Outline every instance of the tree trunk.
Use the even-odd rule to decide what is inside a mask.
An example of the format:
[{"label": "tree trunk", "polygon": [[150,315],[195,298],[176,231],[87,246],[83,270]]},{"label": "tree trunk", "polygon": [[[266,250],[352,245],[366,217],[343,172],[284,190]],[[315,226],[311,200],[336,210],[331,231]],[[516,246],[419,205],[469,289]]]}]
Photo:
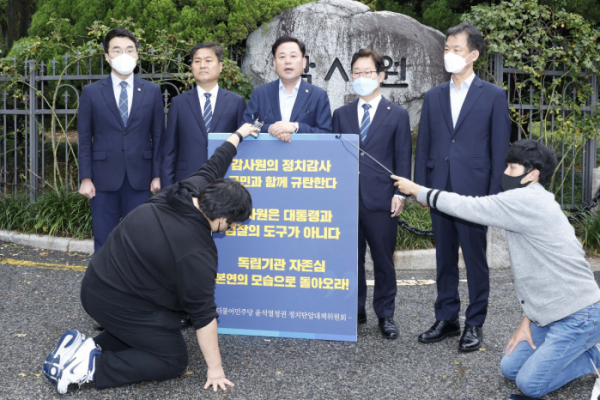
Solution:
[{"label": "tree trunk", "polygon": [[9,0],[4,12],[6,16],[6,21],[2,21],[0,29],[3,35],[5,45],[9,51],[16,40],[27,36],[28,27],[30,27],[32,14],[35,8],[35,3],[38,3],[30,0]]}]

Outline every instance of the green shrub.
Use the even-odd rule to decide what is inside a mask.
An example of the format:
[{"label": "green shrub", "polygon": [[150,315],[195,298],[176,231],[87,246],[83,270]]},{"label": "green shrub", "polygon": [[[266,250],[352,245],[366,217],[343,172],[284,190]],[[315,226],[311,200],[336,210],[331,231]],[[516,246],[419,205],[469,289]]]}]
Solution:
[{"label": "green shrub", "polygon": [[596,212],[585,212],[581,218],[573,222],[572,223],[577,236],[581,239],[583,246],[589,251],[596,253],[600,247],[600,213]]},{"label": "green shrub", "polygon": [[51,193],[41,196],[37,202],[32,203],[22,197],[15,198],[3,195],[0,199],[0,229],[15,230],[28,233],[47,234],[55,236],[61,236],[77,238],[92,238],[91,212],[88,199],[75,192],[70,193],[66,196],[62,190],[57,194]]}]

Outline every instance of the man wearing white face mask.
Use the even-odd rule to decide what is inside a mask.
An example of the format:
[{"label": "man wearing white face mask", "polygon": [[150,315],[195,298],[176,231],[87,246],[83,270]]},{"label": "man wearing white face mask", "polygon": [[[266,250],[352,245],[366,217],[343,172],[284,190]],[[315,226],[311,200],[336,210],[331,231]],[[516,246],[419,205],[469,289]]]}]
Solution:
[{"label": "man wearing white face mask", "polygon": [[79,177],[81,184],[79,192],[90,200],[95,248],[96,253],[117,225],[129,212],[149,199],[152,192],[160,191],[160,153],[158,146],[164,127],[164,108],[159,85],[135,77],[133,73],[138,61],[137,41],[134,35],[126,29],[116,28],[107,33],[104,41],[105,59],[111,66],[112,72],[108,77],[84,87],[79,101],[78,124],[79,150]]},{"label": "man wearing white face mask", "polygon": [[[426,92],[421,114],[415,164],[415,181],[418,185],[474,197],[498,194],[501,189],[501,178],[506,165],[504,158],[508,149],[511,128],[506,91],[500,87],[481,80],[474,74],[473,65],[483,49],[483,36],[476,27],[464,23],[449,29],[446,39],[444,60],[446,70],[453,75],[451,80]],[[438,342],[447,337],[461,335],[459,320],[460,302],[458,291],[459,276],[458,265],[458,252],[460,243],[466,265],[470,304],[467,308],[465,326],[458,346],[460,351],[473,351],[481,348],[483,337],[482,326],[486,318],[489,293],[489,273],[486,258],[486,227],[445,214],[436,209],[431,209],[432,226],[436,245],[437,277],[437,297],[435,305],[435,324],[427,331],[419,336],[419,341],[423,343]]]},{"label": "man wearing white face mask", "polygon": [[[397,237],[398,217],[404,206],[404,196],[395,189],[386,171],[363,153],[360,157],[359,201],[359,227],[358,250],[359,255],[358,276],[358,308],[357,323],[366,323],[366,301],[367,291],[364,266],[367,242],[374,262],[375,282],[373,301],[373,307],[379,320],[379,327],[383,336],[390,339],[397,339],[398,331],[393,320],[397,287],[393,255]],[[336,110],[333,115],[333,133],[354,133],[360,135],[360,148],[375,158],[390,170],[410,179],[411,167],[411,141],[409,115],[405,109],[381,96],[380,85],[385,77],[383,56],[371,50],[362,49],[353,55],[351,65],[354,91],[359,95],[359,99]]]}]

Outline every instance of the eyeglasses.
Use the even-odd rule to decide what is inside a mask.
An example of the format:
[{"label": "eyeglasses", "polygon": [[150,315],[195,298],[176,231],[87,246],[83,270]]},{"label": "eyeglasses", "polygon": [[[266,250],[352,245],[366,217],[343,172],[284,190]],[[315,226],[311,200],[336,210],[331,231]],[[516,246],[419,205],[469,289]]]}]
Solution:
[{"label": "eyeglasses", "polygon": [[352,75],[355,78],[362,77],[369,78],[373,77],[373,74],[376,74],[375,77],[377,74],[377,71],[364,71],[362,72],[353,72]]},{"label": "eyeglasses", "polygon": [[[117,49],[113,49],[110,51],[112,55],[117,56],[119,56],[123,54],[123,50],[116,48]],[[125,54],[129,55],[131,56],[136,54],[136,49],[130,48],[125,50]]]}]

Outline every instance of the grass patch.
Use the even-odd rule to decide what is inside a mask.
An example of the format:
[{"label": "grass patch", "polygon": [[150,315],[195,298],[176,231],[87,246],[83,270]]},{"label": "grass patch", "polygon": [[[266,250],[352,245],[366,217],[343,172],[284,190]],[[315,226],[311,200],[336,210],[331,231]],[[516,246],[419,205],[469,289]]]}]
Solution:
[{"label": "grass patch", "polygon": [[[414,202],[407,201],[407,202],[401,215],[400,213],[399,219],[407,221],[409,225],[421,229],[432,229],[429,210]],[[396,250],[405,250],[428,249],[435,247],[433,236],[420,236],[412,233],[403,228],[399,227],[396,245]]]}]

